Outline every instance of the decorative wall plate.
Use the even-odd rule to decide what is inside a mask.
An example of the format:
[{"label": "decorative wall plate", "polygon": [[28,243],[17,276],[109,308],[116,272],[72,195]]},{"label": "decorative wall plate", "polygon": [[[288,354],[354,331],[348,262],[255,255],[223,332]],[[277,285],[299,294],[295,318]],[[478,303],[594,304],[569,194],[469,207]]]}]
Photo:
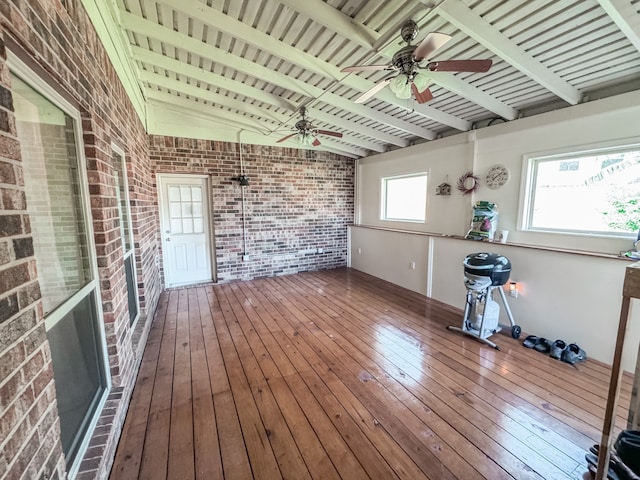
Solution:
[{"label": "decorative wall plate", "polygon": [[489,168],[485,176],[484,180],[486,185],[491,189],[498,189],[505,185],[508,181],[510,177],[510,173],[506,166],[497,164]]}]

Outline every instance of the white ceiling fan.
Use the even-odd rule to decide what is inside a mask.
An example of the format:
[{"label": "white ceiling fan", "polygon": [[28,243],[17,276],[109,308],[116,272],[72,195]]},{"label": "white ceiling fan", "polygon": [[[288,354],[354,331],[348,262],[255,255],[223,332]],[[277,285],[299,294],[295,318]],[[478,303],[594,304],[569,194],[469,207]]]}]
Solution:
[{"label": "white ceiling fan", "polygon": [[430,80],[428,74],[419,73],[419,69],[434,72],[474,72],[483,73],[488,71],[493,63],[491,59],[430,61],[423,65],[424,61],[451,39],[449,35],[437,32],[429,33],[418,46],[410,44],[418,34],[419,28],[413,20],[406,20],[401,29],[401,38],[408,44],[395,53],[390,63],[382,65],[368,65],[350,66],[343,68],[341,72],[357,72],[385,70],[399,73],[383,79],[355,100],[356,103],[364,103],[378,92],[388,85],[392,91],[398,98],[407,99],[413,95],[418,103],[422,104],[431,100],[433,96],[429,88]]}]

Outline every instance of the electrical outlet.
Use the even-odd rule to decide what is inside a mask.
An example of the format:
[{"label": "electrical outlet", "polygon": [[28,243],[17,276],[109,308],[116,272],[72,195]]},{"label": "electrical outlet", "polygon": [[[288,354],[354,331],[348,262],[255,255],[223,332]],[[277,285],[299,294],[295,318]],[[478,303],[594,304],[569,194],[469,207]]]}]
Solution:
[{"label": "electrical outlet", "polygon": [[324,249],[322,248],[318,248],[317,251],[318,254],[320,254],[324,253]]},{"label": "electrical outlet", "polygon": [[411,261],[410,264],[410,268],[411,270],[415,270],[416,265],[415,262],[416,261]]},{"label": "electrical outlet", "polygon": [[358,254],[362,254],[362,249],[360,248],[358,248],[357,251]]},{"label": "electrical outlet", "polygon": [[243,254],[242,261],[245,262],[246,262],[250,260],[250,256],[245,254],[244,256]]}]

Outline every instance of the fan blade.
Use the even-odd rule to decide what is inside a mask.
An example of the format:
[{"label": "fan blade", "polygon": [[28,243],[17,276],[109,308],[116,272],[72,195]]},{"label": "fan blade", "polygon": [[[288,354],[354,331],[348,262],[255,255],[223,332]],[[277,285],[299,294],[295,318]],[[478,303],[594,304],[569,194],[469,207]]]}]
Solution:
[{"label": "fan blade", "polygon": [[322,144],[321,143],[316,137],[312,143],[312,145],[316,147]]},{"label": "fan blade", "polygon": [[285,141],[294,136],[297,135],[297,132],[295,132],[280,139],[275,143],[279,143]]},{"label": "fan blade", "polygon": [[492,65],[492,59],[486,59],[484,60],[450,60],[435,62],[429,62],[426,67],[429,70],[438,72],[449,71],[472,72],[484,73],[488,71]]},{"label": "fan blade", "polygon": [[316,130],[316,133],[335,137],[340,138],[344,137],[342,133],[324,130]]},{"label": "fan blade", "polygon": [[392,65],[387,64],[385,65],[370,65],[352,66],[344,67],[340,72],[354,72],[373,71],[377,71],[381,70],[392,69]]},{"label": "fan blade", "polygon": [[363,103],[373,96],[379,91],[389,84],[392,80],[390,78],[381,81],[375,85],[369,90],[356,99],[354,103]]},{"label": "fan blade", "polygon": [[429,88],[427,88],[421,92],[418,89],[414,83],[411,84],[411,89],[416,100],[419,104],[422,104],[427,102],[434,98]]},{"label": "fan blade", "polygon": [[414,60],[419,62],[428,57],[434,52],[440,48],[450,40],[452,36],[438,32],[430,32],[416,48],[413,54]]}]

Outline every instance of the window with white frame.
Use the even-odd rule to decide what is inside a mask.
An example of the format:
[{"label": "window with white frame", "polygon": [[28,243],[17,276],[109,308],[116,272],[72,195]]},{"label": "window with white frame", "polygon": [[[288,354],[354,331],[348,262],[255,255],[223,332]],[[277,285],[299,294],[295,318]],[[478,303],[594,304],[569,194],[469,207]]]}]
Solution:
[{"label": "window with white frame", "polygon": [[88,198],[88,190],[80,124],[80,112],[51,87],[41,80],[22,62],[10,53],[9,60],[17,136],[20,142],[25,190],[42,301],[46,332],[55,381],[57,413],[59,418],[61,444],[65,457],[69,478],[74,478],[107,398],[111,384],[102,314],[97,267]]},{"label": "window with white frame", "polygon": [[427,173],[417,173],[408,175],[388,177],[382,178],[382,191],[381,220],[413,222],[426,222],[427,177]]},{"label": "window with white frame", "polygon": [[139,316],[139,305],[138,290],[136,278],[136,259],[134,250],[133,231],[131,219],[131,212],[124,152],[113,144],[112,162],[114,170],[114,176],[116,184],[116,193],[118,200],[118,205],[123,255],[127,288],[127,292],[129,312],[129,321],[130,325],[134,325]]},{"label": "window with white frame", "polygon": [[610,148],[605,148],[573,153],[529,158],[527,162],[526,188],[522,211],[522,228],[526,230],[549,231],[616,236],[630,236],[636,233],[640,227],[640,144]]}]

